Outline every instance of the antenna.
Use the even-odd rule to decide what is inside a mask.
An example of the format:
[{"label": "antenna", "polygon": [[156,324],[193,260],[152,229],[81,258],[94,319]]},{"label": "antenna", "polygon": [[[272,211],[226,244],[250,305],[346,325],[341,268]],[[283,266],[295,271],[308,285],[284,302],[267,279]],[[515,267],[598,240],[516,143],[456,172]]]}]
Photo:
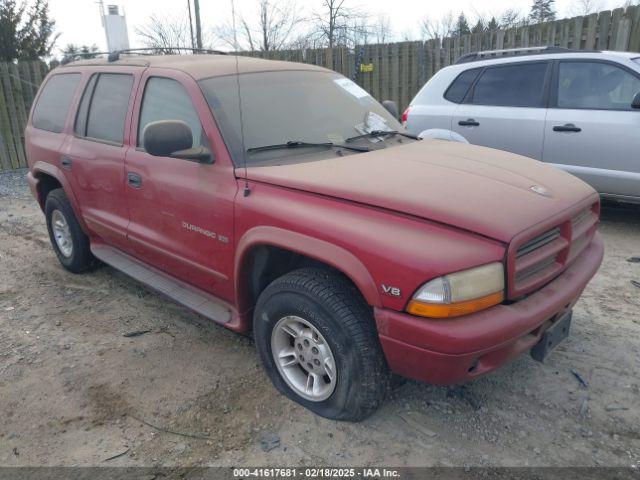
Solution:
[{"label": "antenna", "polygon": [[238,53],[239,49],[238,45],[236,29],[236,18],[234,0],[231,0],[232,20],[235,55],[236,81],[238,100],[238,104],[241,134],[241,145],[242,149],[241,153],[242,159],[242,164],[244,171],[244,178],[245,182],[244,189],[244,196],[246,197],[250,195],[250,190],[248,182],[247,169],[246,149],[245,142],[244,128],[242,106],[242,100],[240,87],[239,66],[239,57]]}]

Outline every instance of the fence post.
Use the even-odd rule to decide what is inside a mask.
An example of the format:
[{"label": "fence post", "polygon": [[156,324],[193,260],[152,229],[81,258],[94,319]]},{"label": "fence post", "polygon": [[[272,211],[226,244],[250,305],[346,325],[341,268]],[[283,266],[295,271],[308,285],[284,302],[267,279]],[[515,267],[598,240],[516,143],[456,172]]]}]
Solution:
[{"label": "fence post", "polygon": [[636,52],[640,51],[640,6],[632,6],[627,9],[627,16],[632,23],[630,31],[629,42],[627,47],[629,51]]},{"label": "fence post", "polygon": [[609,46],[609,34],[611,19],[611,11],[604,11],[600,12],[598,26],[598,31],[597,50],[607,50]]},{"label": "fence post", "polygon": [[598,19],[598,15],[599,14],[595,13],[588,16],[587,25],[587,30],[585,42],[584,47],[585,49],[592,50],[596,48]]}]

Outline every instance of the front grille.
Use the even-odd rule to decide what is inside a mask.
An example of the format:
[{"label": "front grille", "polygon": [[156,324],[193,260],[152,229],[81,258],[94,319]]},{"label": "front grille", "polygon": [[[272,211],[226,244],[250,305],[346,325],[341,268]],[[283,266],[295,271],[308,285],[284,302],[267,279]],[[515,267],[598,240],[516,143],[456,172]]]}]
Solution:
[{"label": "front grille", "polygon": [[597,225],[599,205],[596,203],[587,208],[569,216],[555,225],[531,237],[523,239],[522,243],[512,245],[509,260],[510,264],[509,293],[510,298],[516,298],[531,292],[547,283],[560,273],[587,247],[593,236]]}]

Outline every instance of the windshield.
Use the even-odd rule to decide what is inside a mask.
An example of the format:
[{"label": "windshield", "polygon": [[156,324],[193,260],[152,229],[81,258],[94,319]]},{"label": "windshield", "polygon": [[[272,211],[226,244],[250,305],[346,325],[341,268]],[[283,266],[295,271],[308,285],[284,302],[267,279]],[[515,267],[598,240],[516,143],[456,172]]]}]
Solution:
[{"label": "windshield", "polygon": [[[348,138],[373,130],[403,130],[402,126],[370,95],[351,80],[332,72],[296,71],[276,71],[245,74],[239,76],[246,150],[289,142],[330,143],[341,144]],[[235,75],[203,79],[200,84],[236,165],[242,164],[242,150],[237,82]],[[249,152],[246,157],[249,165],[258,163],[266,156],[283,156],[283,151],[259,150]],[[286,153],[288,163],[297,162],[296,157],[309,153],[309,149],[296,149]],[[367,144],[372,141],[384,145],[379,138],[361,140]],[[331,150],[324,150],[323,155],[334,154]]]},{"label": "windshield", "polygon": [[637,57],[631,60],[635,61],[633,62],[640,64],[640,57]]}]

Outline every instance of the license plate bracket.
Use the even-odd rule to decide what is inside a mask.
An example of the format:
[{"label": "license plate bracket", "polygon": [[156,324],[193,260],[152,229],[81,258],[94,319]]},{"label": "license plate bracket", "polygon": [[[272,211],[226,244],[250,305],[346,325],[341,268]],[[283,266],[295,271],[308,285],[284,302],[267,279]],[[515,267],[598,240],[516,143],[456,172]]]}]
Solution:
[{"label": "license plate bracket", "polygon": [[572,316],[572,311],[562,314],[544,333],[541,339],[531,350],[531,355],[533,359],[542,363],[545,359],[569,334]]}]

